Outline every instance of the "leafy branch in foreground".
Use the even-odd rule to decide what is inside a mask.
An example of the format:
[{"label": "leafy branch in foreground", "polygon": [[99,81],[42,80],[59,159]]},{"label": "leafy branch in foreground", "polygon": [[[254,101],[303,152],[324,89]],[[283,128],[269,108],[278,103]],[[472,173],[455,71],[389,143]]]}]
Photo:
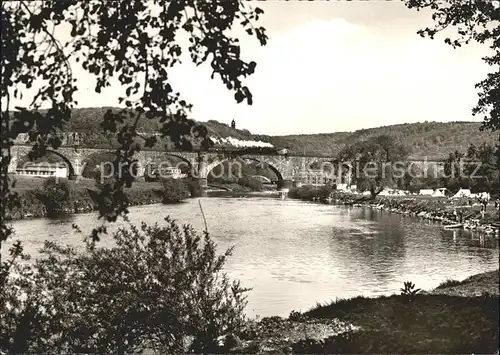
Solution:
[{"label": "leafy branch in foreground", "polygon": [[419,30],[418,34],[423,37],[427,36],[433,39],[436,34],[451,28],[456,30],[456,38],[446,37],[444,42],[456,48],[473,41],[483,44],[487,44],[494,54],[482,58],[488,65],[497,69],[488,74],[487,78],[476,84],[476,88],[479,89],[479,98],[477,106],[472,111],[473,115],[483,114],[483,129],[490,129],[495,131],[500,129],[500,11],[499,2],[479,0],[462,1],[458,0],[404,0],[407,8],[414,8],[418,10],[426,8],[432,10],[432,18],[435,26]]},{"label": "leafy branch in foreground", "polygon": [[[8,172],[13,142],[21,134],[27,134],[33,147],[31,155],[33,159],[44,155],[48,148],[58,149],[62,142],[62,131],[71,119],[72,109],[77,103],[75,99],[79,83],[73,74],[73,67],[78,66],[96,79],[95,91],[99,93],[114,81],[121,85],[123,94],[120,100],[128,110],[117,112],[108,111],[102,119],[101,125],[103,132],[115,134],[118,143],[115,162],[122,172],[129,172],[135,163],[134,153],[155,144],[157,135],[143,137],[136,131],[140,121],[158,119],[160,126],[160,137],[167,137],[179,148],[186,150],[192,149],[192,140],[197,141],[202,148],[209,145],[206,128],[188,119],[191,107],[172,86],[169,79],[169,69],[181,62],[183,53],[187,54],[197,66],[208,62],[212,69],[212,78],[218,75],[225,86],[234,93],[235,101],[252,103],[252,93],[241,81],[256,70],[256,62],[241,59],[239,40],[230,35],[230,30],[239,24],[250,35],[255,36],[262,46],[267,40],[264,28],[253,25],[263,12],[260,8],[251,8],[246,1],[230,0],[207,1],[189,0],[163,2],[142,0],[121,1],[110,7],[108,1],[100,0],[84,1],[70,0],[66,1],[2,1],[1,27],[2,71],[1,93],[2,105],[1,134],[0,243],[8,239],[13,230],[3,221],[11,195]],[[127,202],[123,192],[124,186],[130,186],[134,180],[131,174],[116,175],[110,194],[114,197],[105,211],[100,211],[101,216],[110,222],[127,213]],[[33,93],[29,107],[10,107],[13,99],[22,99],[25,93]],[[64,42],[58,34],[70,32],[70,39]],[[43,107],[48,108],[44,115],[37,110]],[[186,44],[181,41],[181,34],[186,35]]]},{"label": "leafy branch in foreground", "polygon": [[132,226],[128,229],[119,229],[113,236],[114,246],[107,248],[93,248],[89,245],[86,250],[80,251],[51,242],[46,242],[40,259],[32,266],[15,263],[1,294],[1,325],[3,332],[0,350],[10,353],[125,353],[155,350],[164,353],[217,351],[217,338],[227,334],[240,332],[245,324],[244,309],[246,305],[245,289],[237,282],[230,282],[222,270],[227,257],[231,254],[231,248],[221,255],[216,254],[216,245],[207,233],[200,235],[189,226],[180,226],[167,217],[166,224]]}]

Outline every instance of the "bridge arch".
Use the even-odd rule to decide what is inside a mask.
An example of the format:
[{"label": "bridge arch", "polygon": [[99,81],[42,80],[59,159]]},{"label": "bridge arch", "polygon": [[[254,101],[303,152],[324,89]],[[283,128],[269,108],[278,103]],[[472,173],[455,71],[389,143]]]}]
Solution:
[{"label": "bridge arch", "polygon": [[251,160],[255,162],[263,164],[271,170],[276,176],[278,180],[278,182],[280,182],[284,180],[282,172],[272,164],[272,163],[262,159],[259,159],[255,157],[242,155],[243,156],[231,157],[225,157],[216,161],[213,162],[207,165],[206,174],[208,178],[208,176],[214,168],[221,164],[225,163],[224,162],[236,160],[236,158],[244,159],[247,160]]},{"label": "bridge arch", "polygon": [[73,179],[76,177],[75,170],[71,162],[65,155],[54,150],[47,150],[47,152],[49,152],[60,157],[66,163],[68,167],[68,179]]},{"label": "bridge arch", "polygon": [[[66,165],[68,169],[68,179],[74,179],[76,175],[75,174],[75,170],[73,165],[68,157],[67,157],[63,154],[55,150],[49,149],[47,149],[45,155],[39,158],[47,158],[48,155],[53,155],[58,157],[62,159],[62,160]],[[29,152],[25,154],[18,160],[17,165],[17,167],[21,167],[24,164],[28,162],[33,162],[29,157]]]},{"label": "bridge arch", "polygon": [[183,155],[167,152],[166,155],[169,156],[175,157],[181,160],[187,164],[189,169],[193,168],[192,167],[192,161],[187,158],[182,156]]}]

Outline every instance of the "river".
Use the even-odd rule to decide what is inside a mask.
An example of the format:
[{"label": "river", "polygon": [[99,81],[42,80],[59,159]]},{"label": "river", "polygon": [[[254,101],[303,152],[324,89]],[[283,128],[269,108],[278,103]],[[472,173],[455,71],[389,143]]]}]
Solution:
[{"label": "river", "polygon": [[[291,310],[307,310],[318,302],[323,303],[336,299],[362,295],[373,296],[398,292],[404,281],[412,281],[421,289],[431,289],[447,279],[463,279],[473,274],[498,269],[498,239],[462,231],[445,231],[440,225],[410,217],[376,210],[309,203],[290,199],[283,200],[271,198],[229,198],[211,197],[201,199],[209,230],[221,251],[232,245],[236,248],[225,266],[230,277],[240,279],[243,286],[252,288],[248,295],[247,315],[252,316],[287,316]],[[81,246],[82,237],[71,225],[76,224],[86,233],[97,223],[96,214],[80,214],[59,220],[38,219],[17,221],[13,223],[16,234],[23,243],[26,251],[35,257],[44,240],[49,239]],[[131,222],[162,222],[162,218],[168,215],[183,223],[189,223],[199,230],[205,228],[197,199],[178,205],[150,205],[131,208]],[[109,237],[100,243],[109,245]]]}]

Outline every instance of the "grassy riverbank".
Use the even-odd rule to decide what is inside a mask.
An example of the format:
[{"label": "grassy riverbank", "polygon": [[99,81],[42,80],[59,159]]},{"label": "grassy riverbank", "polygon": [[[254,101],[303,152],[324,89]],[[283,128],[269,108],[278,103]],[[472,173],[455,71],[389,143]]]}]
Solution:
[{"label": "grassy riverbank", "polygon": [[289,193],[290,197],[309,201],[316,200],[329,203],[356,206],[360,207],[363,206],[373,208],[390,212],[414,216],[430,220],[443,222],[445,224],[452,224],[460,221],[465,224],[467,228],[490,228],[490,225],[498,223],[498,211],[491,201],[487,206],[483,217],[481,214],[481,205],[476,201],[466,198],[458,199],[438,198],[426,196],[378,196],[374,199],[369,198],[371,197],[336,191],[329,191],[326,187],[315,189],[305,185],[304,187],[292,189]]},{"label": "grassy riverbank", "polygon": [[[18,194],[19,205],[11,207],[8,211],[7,218],[11,220],[16,220],[28,218],[41,218],[47,216],[46,207],[36,194],[42,189],[46,180],[45,178],[40,178],[16,177],[16,183],[12,191]],[[90,179],[82,179],[80,180],[66,180],[72,194],[72,200],[66,207],[64,213],[69,214],[93,212],[98,207],[88,191],[97,191],[95,181]],[[163,198],[161,193],[163,185],[159,182],[151,182],[137,181],[129,188],[124,189],[129,198],[131,206],[161,203]]]},{"label": "grassy riverbank", "polygon": [[[46,178],[36,177],[12,176],[16,181],[12,192],[17,193],[19,198],[19,205],[11,207],[8,211],[7,216],[8,220],[18,220],[28,218],[40,218],[47,217],[46,207],[37,195],[37,191],[43,190]],[[95,181],[91,179],[81,179],[79,180],[65,180],[70,188],[72,195],[72,200],[65,209],[65,214],[87,213],[97,210],[97,205],[90,195],[89,191],[97,191]],[[163,202],[163,196],[164,186],[159,182],[153,182],[137,181],[129,188],[124,189],[129,198],[130,206],[134,206],[161,203]],[[221,188],[230,189],[226,193],[231,196],[245,196],[250,194],[259,193],[255,191],[250,187],[234,183],[232,184],[221,184]],[[190,191],[191,197],[199,197],[202,191],[196,181],[191,180],[186,182],[186,189]],[[267,190],[259,192],[264,196],[268,194]],[[217,193],[211,195],[217,196]]]},{"label": "grassy riverbank", "polygon": [[[232,352],[265,353],[495,353],[498,348],[498,321],[499,313],[498,284],[499,270],[473,276],[461,282],[440,286],[434,291],[418,293],[412,296],[398,295],[385,296],[373,298],[359,297],[337,300],[327,305],[318,305],[306,312],[292,312],[288,319],[273,317],[263,319],[259,322],[251,323],[247,331],[241,334],[241,340]],[[462,287],[461,296],[456,295],[456,287]]]},{"label": "grassy riverbank", "polygon": [[454,280],[447,280],[435,289],[430,292],[433,294],[444,294],[460,296],[478,296],[486,293],[499,295],[499,278],[500,280],[499,270],[498,270],[474,275],[462,281]]}]

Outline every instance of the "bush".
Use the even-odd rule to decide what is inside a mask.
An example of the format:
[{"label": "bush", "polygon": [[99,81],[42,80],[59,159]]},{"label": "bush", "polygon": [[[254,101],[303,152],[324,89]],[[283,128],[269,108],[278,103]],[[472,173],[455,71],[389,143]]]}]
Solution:
[{"label": "bush", "polygon": [[111,167],[108,163],[114,163],[116,158],[115,154],[111,152],[105,152],[103,153],[95,153],[89,156],[86,161],[82,172],[82,176],[86,178],[99,179],[101,173],[101,169],[103,169],[106,175],[110,175],[111,171],[112,171]]},{"label": "bush", "polygon": [[185,183],[180,179],[166,178],[161,180],[162,186],[162,202],[166,204],[174,203],[178,203],[190,197],[190,193]]},{"label": "bush", "polygon": [[262,182],[258,179],[251,177],[245,176],[243,177],[238,179],[238,184],[242,186],[250,188],[253,191],[261,191],[263,190],[263,186]]},{"label": "bush", "polygon": [[68,212],[72,212],[73,198],[73,192],[71,187],[66,179],[58,179],[50,176],[43,184],[43,188],[36,191],[36,195],[40,201],[44,204],[47,213],[47,217],[52,218]]},{"label": "bush", "polygon": [[198,179],[191,177],[187,177],[189,178],[184,179],[188,190],[190,193],[190,197],[194,198],[197,197],[201,197],[203,194],[203,190],[200,183]]},{"label": "bush", "polygon": [[6,208],[6,220],[13,220],[22,219],[28,217],[46,217],[46,207],[39,198],[37,191],[27,190],[22,190],[20,191],[15,191],[15,195],[11,198],[9,203]]},{"label": "bush", "polygon": [[309,185],[305,185],[300,187],[292,188],[289,190],[288,195],[289,197],[304,200],[311,201],[316,198],[317,199],[323,200],[329,197],[333,190],[333,187],[327,185],[318,187]]},{"label": "bush", "polygon": [[0,324],[2,328],[1,352],[9,353],[142,353],[153,350],[161,353],[202,352],[217,352],[216,339],[224,334],[241,332],[245,323],[243,311],[246,304],[245,291],[238,282],[230,282],[222,270],[231,249],[220,256],[216,255],[216,246],[207,232],[202,237],[189,226],[180,227],[167,217],[165,226],[141,224],[140,228],[133,226],[128,229],[120,229],[113,235],[116,246],[109,248],[95,248],[89,244],[83,253],[51,242],[46,242],[40,259],[31,267],[16,265],[17,278],[9,277],[2,291]]}]

